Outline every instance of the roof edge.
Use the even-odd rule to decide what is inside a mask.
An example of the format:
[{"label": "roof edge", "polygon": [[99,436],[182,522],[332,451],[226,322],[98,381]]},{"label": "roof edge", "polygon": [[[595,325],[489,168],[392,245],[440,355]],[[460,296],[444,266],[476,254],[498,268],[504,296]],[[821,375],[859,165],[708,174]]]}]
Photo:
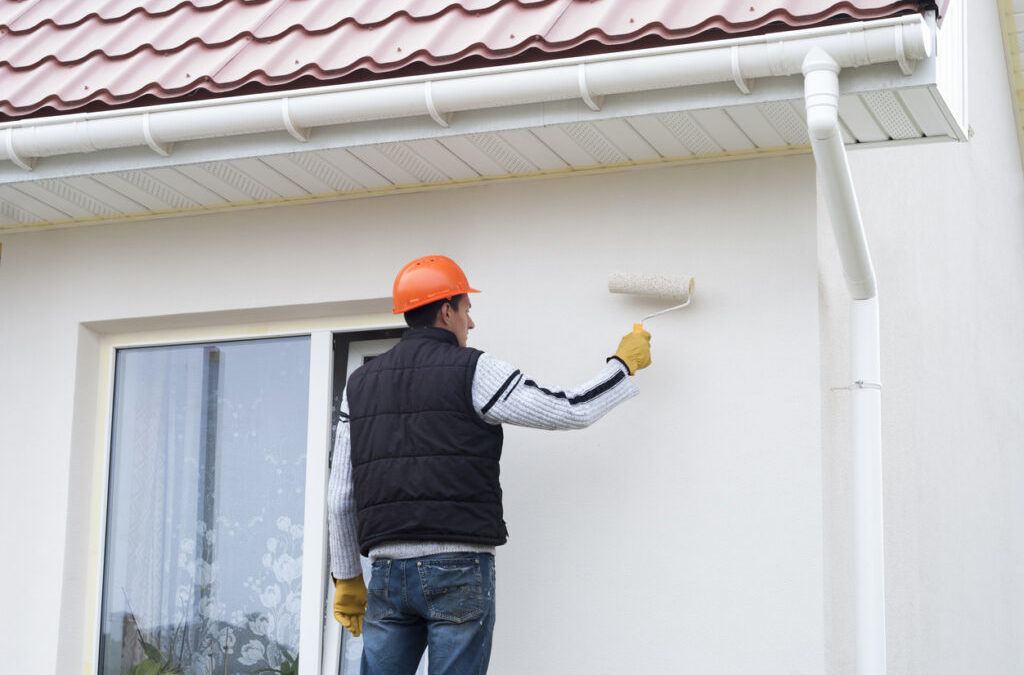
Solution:
[{"label": "roof edge", "polygon": [[176,142],[272,131],[286,131],[301,143],[314,127],[424,115],[446,128],[458,112],[530,103],[578,99],[597,110],[602,96],[730,81],[745,92],[751,80],[799,74],[804,56],[814,46],[831,53],[842,68],[855,67],[874,63],[897,62],[908,75],[914,63],[931,55],[932,30],[920,14],[901,17],[677,46],[396,79],[210,101],[168,104],[154,107],[0,123],[0,160],[8,160],[29,171],[35,158],[145,146],[166,157]]},{"label": "roof edge", "polygon": [[[438,52],[408,47],[402,54],[361,54],[361,58],[329,63],[296,59],[294,66],[283,67],[274,59],[250,62],[240,57],[249,48],[239,45],[231,62],[247,64],[227,76],[187,67],[176,57],[189,51],[189,44],[204,51],[233,43],[194,37],[158,47],[141,41],[126,52],[106,51],[102,44],[95,51],[82,50],[62,61],[50,50],[38,49],[31,53],[40,61],[0,62],[0,70],[11,75],[12,96],[0,101],[0,121],[7,121],[148,106],[184,100],[211,99],[262,92],[287,91],[305,87],[358,82],[507,65],[700,42],[715,42],[742,36],[761,35],[831,25],[869,21],[936,10],[935,0],[886,0],[882,6],[858,8],[857,1],[834,2],[822,11],[802,13],[785,6],[769,5],[749,20],[744,15],[727,22],[721,15],[711,15],[699,23],[667,24],[650,15],[621,33],[599,24],[570,37],[522,34],[518,39],[491,46],[486,40],[466,40],[457,50]],[[94,57],[107,64],[126,61],[133,53],[148,61],[158,56],[169,72],[190,71],[193,77],[123,79],[88,81],[89,87],[51,88],[27,97],[14,93],[24,87],[14,71],[39,69],[39,76],[66,79],[64,68],[75,68]],[[271,42],[284,39],[286,33],[303,31],[300,21],[275,37]],[[266,42],[242,31],[231,39],[247,36],[256,43]],[[352,19],[339,18],[334,28]],[[403,10],[393,16],[405,16]]]}]

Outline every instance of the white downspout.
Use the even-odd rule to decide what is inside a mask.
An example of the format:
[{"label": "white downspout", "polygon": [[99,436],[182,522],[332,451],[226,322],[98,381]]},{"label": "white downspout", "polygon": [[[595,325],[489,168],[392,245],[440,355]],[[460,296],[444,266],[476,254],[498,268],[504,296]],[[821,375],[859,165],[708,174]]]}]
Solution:
[{"label": "white downspout", "polygon": [[806,56],[802,68],[805,78],[805,96],[809,134],[848,289],[853,299],[851,309],[851,441],[853,456],[855,618],[857,675],[883,675],[886,670],[884,566],[881,443],[880,331],[876,282],[838,120],[838,64],[822,49],[813,49]]}]

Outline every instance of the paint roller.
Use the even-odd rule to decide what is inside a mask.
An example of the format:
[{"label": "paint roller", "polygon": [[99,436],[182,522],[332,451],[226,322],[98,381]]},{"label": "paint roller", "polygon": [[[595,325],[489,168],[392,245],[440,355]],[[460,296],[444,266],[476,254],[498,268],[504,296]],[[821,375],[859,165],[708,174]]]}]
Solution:
[{"label": "paint roller", "polygon": [[610,292],[638,295],[663,299],[668,301],[682,303],[646,316],[632,326],[635,333],[643,329],[643,323],[649,319],[659,315],[685,307],[690,304],[694,291],[694,281],[692,277],[669,275],[624,273],[618,272],[609,275],[608,286]]}]

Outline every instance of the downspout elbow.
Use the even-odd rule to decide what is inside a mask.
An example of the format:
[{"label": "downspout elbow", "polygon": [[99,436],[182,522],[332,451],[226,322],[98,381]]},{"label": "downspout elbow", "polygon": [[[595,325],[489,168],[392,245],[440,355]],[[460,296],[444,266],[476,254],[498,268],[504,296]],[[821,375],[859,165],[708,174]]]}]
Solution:
[{"label": "downspout elbow", "polygon": [[802,64],[802,71],[805,78],[805,96],[808,130],[812,140],[826,141],[838,134],[838,75],[841,67],[828,53],[816,47],[809,51]]},{"label": "downspout elbow", "polygon": [[809,135],[821,182],[821,186],[833,227],[848,289],[853,298],[859,300],[874,297],[876,293],[876,282],[839,124],[838,111],[839,107],[838,64],[830,55],[816,47],[808,51],[801,68],[805,78],[805,101]]}]

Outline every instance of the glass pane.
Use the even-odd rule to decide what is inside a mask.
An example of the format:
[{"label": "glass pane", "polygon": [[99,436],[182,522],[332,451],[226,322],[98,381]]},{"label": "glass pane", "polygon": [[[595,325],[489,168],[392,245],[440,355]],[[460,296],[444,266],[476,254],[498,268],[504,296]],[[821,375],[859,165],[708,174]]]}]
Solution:
[{"label": "glass pane", "polygon": [[309,337],[300,337],[119,350],[117,354],[99,672],[105,675],[147,675],[154,672],[217,675],[263,672],[294,673],[298,650],[309,367]]}]

